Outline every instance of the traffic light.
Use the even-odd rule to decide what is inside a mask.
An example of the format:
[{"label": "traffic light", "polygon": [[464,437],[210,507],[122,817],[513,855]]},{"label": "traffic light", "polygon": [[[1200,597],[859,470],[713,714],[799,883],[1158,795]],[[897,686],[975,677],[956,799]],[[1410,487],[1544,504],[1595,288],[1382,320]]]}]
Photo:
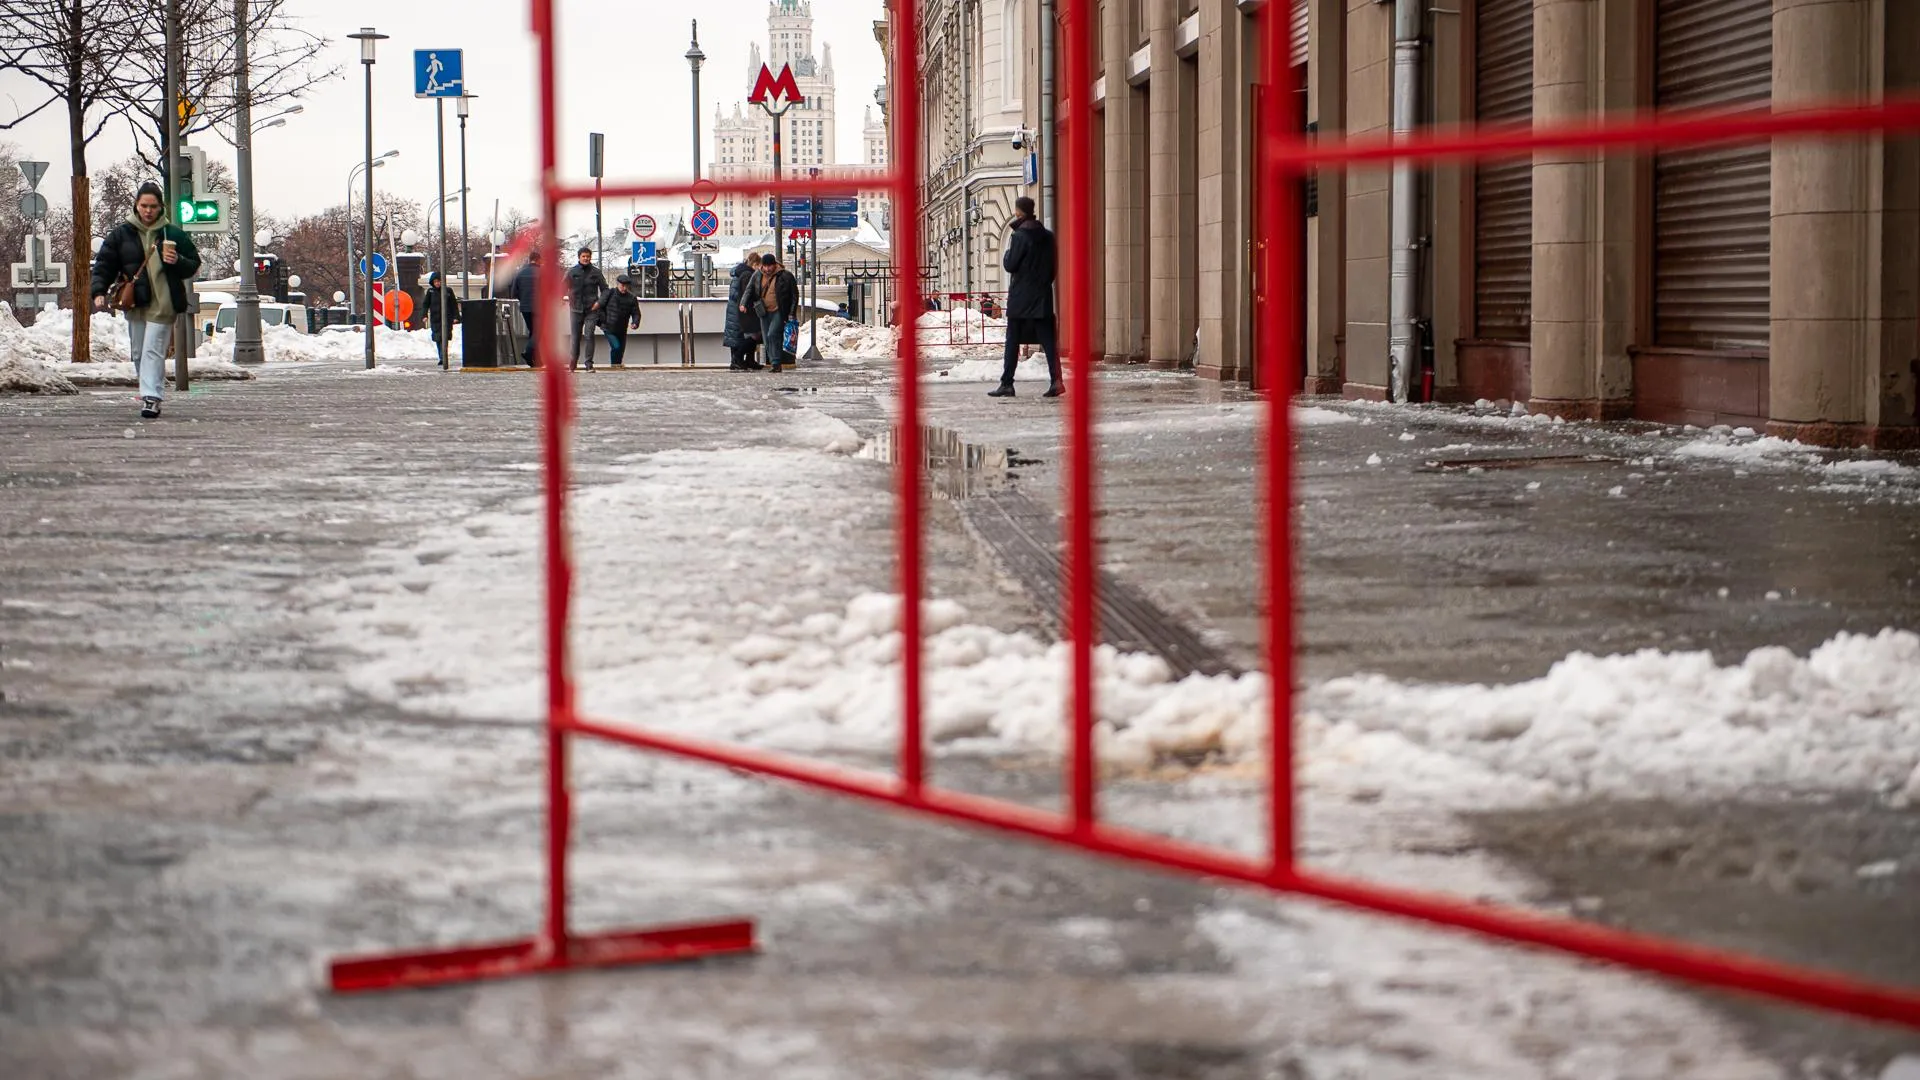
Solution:
[{"label": "traffic light", "polygon": [[184,227],[192,225],[208,226],[223,224],[224,199],[217,195],[201,197],[196,193],[192,195],[183,195],[179,200],[176,224]]}]

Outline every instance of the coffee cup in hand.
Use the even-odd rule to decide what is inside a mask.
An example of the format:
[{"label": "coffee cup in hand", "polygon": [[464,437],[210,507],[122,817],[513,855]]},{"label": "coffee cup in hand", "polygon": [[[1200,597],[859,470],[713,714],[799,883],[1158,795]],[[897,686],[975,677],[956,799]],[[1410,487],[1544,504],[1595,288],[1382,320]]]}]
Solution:
[{"label": "coffee cup in hand", "polygon": [[162,256],[165,263],[171,264],[177,261],[177,246],[176,242],[169,239],[162,242]]}]

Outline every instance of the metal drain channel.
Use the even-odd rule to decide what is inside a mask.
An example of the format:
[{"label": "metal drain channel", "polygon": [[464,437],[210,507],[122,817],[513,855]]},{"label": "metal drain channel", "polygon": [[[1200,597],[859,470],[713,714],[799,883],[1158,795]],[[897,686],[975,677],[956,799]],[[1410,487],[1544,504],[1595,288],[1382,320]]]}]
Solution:
[{"label": "metal drain channel", "polygon": [[[1017,490],[1002,489],[958,501],[968,524],[1031,595],[1059,633],[1066,571],[1059,549],[1060,526],[1056,515]],[[1135,590],[1101,570],[1097,613],[1100,640],[1123,650],[1156,654],[1166,662],[1176,680],[1193,673],[1238,675],[1242,670],[1188,627]]]}]

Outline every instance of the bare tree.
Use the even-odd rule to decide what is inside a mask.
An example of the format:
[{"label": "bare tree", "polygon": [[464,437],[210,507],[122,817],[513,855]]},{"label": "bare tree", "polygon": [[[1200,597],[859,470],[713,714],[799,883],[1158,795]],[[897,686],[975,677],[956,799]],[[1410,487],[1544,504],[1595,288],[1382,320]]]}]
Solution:
[{"label": "bare tree", "polygon": [[[0,130],[11,129],[60,104],[67,110],[71,150],[73,268],[77,272],[90,261],[92,227],[87,148],[116,118],[126,120],[150,162],[158,163],[165,124],[175,115],[174,103],[164,101],[164,5],[107,3],[96,0],[0,0],[0,70],[17,70],[37,84],[46,95],[0,123]],[[235,49],[231,0],[181,0],[184,52],[189,58],[185,95],[199,110],[187,119],[187,132],[231,127],[237,107],[233,88]],[[253,0],[249,22],[249,69],[255,107],[285,101],[338,72],[312,66],[325,42],[298,28],[283,10],[286,0]],[[87,319],[75,318],[74,360],[89,356]]]},{"label": "bare tree", "polygon": [[[192,111],[182,125],[183,137],[211,131],[230,143],[237,142],[235,80],[237,63],[233,0],[180,0],[183,54],[186,58],[181,92]],[[339,67],[319,68],[315,65],[327,41],[301,27],[285,11],[286,0],[248,0],[248,64],[250,104],[257,116],[341,74]],[[157,3],[127,12],[127,25],[137,39],[154,43],[154,49],[128,51],[119,72],[112,106],[128,123],[141,153],[156,162],[161,157],[167,116],[177,117],[178,104],[164,101],[164,8]]]},{"label": "bare tree", "polygon": [[[72,174],[72,270],[77,274],[91,259],[87,148],[119,113],[115,103],[116,80],[110,66],[120,58],[114,43],[125,49],[129,40],[121,27],[128,21],[125,7],[82,0],[5,0],[0,15],[0,70],[16,70],[40,85],[47,97],[0,125],[0,130],[16,127],[59,103],[67,108]],[[75,317],[71,359],[78,363],[91,355],[87,318]]]}]

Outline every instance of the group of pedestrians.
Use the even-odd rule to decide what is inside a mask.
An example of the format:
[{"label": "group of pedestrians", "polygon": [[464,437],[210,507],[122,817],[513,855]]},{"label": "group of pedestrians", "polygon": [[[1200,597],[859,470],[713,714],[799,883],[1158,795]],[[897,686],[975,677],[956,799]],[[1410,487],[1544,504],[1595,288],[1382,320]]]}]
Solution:
[{"label": "group of pedestrians", "polygon": [[[632,279],[625,273],[617,275],[610,289],[601,270],[593,264],[593,247],[583,245],[576,253],[576,264],[567,271],[565,282],[570,331],[569,370],[579,370],[583,360],[586,371],[593,371],[599,334],[604,333],[608,340],[609,363],[614,368],[622,367],[628,333],[641,325],[639,297],[632,292]],[[514,278],[508,294],[517,301],[528,331],[522,357],[527,366],[537,365],[538,271],[540,256],[537,248]]]},{"label": "group of pedestrians", "polygon": [[[776,253],[761,254],[757,266],[749,256],[731,271],[723,339],[731,353],[731,370],[768,370],[777,372],[797,366],[794,354],[797,341],[799,288],[796,277],[782,265]],[[764,362],[755,359],[755,352],[763,352]]]}]

